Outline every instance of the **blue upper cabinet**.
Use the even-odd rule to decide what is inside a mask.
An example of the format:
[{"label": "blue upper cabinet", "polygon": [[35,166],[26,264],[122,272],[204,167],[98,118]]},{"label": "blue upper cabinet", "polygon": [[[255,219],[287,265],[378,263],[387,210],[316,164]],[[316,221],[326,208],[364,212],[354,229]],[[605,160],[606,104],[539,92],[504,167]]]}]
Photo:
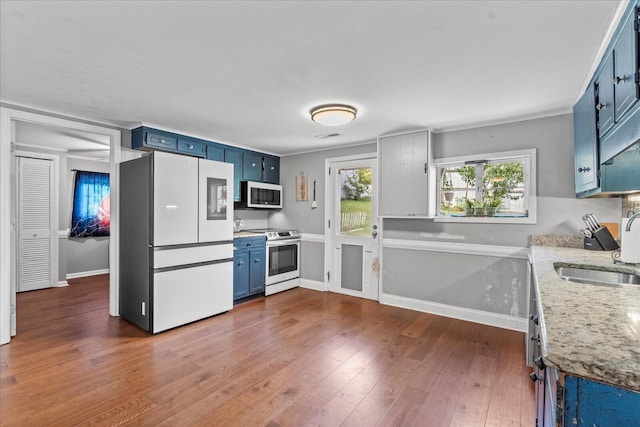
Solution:
[{"label": "blue upper cabinet", "polygon": [[242,162],[243,154],[241,150],[231,149],[229,148],[224,150],[224,161],[227,163],[232,163],[234,166],[234,201],[239,203],[241,196],[240,182],[242,175]]},{"label": "blue upper cabinet", "polygon": [[638,72],[640,71],[638,61],[638,22],[640,18],[637,11],[629,15],[623,24],[620,35],[614,46],[614,65],[613,63],[614,75],[612,81],[614,87],[615,109],[616,122],[621,118],[638,99]]},{"label": "blue upper cabinet", "polygon": [[178,153],[204,158],[206,150],[206,143],[202,141],[197,140],[193,138],[188,138],[182,137],[178,139]]},{"label": "blue upper cabinet", "polygon": [[177,151],[177,136],[172,134],[148,128],[141,127],[133,130],[132,133],[132,148],[137,149],[160,149],[168,151]]},{"label": "blue upper cabinet", "polygon": [[622,19],[602,62],[596,72],[595,82],[597,86],[598,108],[598,127],[600,158],[600,162],[604,163],[623,151],[640,138],[640,79],[640,51],[639,40],[640,14],[639,7],[640,1],[632,0]]},{"label": "blue upper cabinet", "polygon": [[640,141],[639,141],[601,166],[601,175],[602,191],[607,192],[628,192],[640,190]]},{"label": "blue upper cabinet", "polygon": [[640,60],[640,0],[631,0],[621,20],[585,93],[574,107],[575,169],[575,188],[577,197],[586,197],[606,193],[614,195],[626,192],[640,191],[637,162],[638,144],[640,140]]},{"label": "blue upper cabinet", "polygon": [[207,160],[212,160],[224,162],[225,158],[224,153],[225,153],[224,146],[219,144],[211,143],[207,143],[206,156]]},{"label": "blue upper cabinet", "polygon": [[243,180],[250,181],[263,181],[262,175],[263,169],[262,165],[263,161],[263,157],[262,154],[251,152],[246,151],[243,153],[242,170],[242,174]]},{"label": "blue upper cabinet", "polygon": [[276,184],[280,184],[280,161],[279,157],[265,155],[263,159],[264,163],[263,180],[268,183]]},{"label": "blue upper cabinet", "polygon": [[133,149],[147,150],[147,151],[159,149],[166,151],[230,163],[234,163],[234,201],[240,201],[240,184],[241,180],[264,182],[279,184],[279,157],[229,146],[209,141],[142,126],[131,131],[132,138],[131,143]]},{"label": "blue upper cabinet", "polygon": [[599,135],[604,135],[612,128],[615,122],[614,119],[614,113],[615,109],[613,77],[614,77],[613,68],[613,53],[610,53],[606,59],[605,58],[604,66],[595,83],[597,94],[598,125]]},{"label": "blue upper cabinet", "polygon": [[574,117],[575,161],[574,171],[575,179],[575,190],[576,194],[580,194],[584,192],[598,188],[598,164],[597,157],[598,153],[597,146],[596,111],[595,106],[596,102],[595,89],[594,85],[590,85],[586,92],[574,107]]}]

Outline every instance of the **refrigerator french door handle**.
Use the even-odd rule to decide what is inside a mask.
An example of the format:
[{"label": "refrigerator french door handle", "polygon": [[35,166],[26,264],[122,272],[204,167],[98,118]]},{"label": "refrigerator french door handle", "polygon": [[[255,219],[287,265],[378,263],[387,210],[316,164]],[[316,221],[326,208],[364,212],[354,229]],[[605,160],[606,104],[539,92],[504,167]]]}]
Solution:
[{"label": "refrigerator french door handle", "polygon": [[197,243],[181,244],[171,245],[155,246],[149,245],[149,247],[154,249],[154,251],[168,250],[188,248],[196,247],[211,246],[221,245],[228,244],[232,244],[234,240],[219,240],[221,241],[207,242]]},{"label": "refrigerator french door handle", "polygon": [[223,259],[202,262],[189,264],[185,264],[174,266],[165,267],[153,269],[153,273],[159,273],[184,269],[193,268],[197,267],[230,262],[233,262],[233,258],[227,258]]}]

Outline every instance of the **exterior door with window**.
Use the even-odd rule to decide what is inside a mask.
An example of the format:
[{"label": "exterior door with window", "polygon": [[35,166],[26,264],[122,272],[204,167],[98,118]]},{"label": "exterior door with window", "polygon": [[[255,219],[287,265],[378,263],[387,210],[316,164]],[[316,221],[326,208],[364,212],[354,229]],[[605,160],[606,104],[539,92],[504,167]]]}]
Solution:
[{"label": "exterior door with window", "polygon": [[44,159],[21,157],[16,157],[17,173],[17,253],[16,286],[18,292],[47,288],[54,286],[55,280],[52,276],[53,252],[53,246],[57,240],[52,231],[53,188],[53,161]]},{"label": "exterior door with window", "polygon": [[371,299],[378,300],[378,232],[376,186],[376,157],[360,159],[336,161],[330,162],[329,184],[327,194],[327,208],[330,212],[328,227],[329,234],[327,255],[329,261],[328,282],[330,291]]}]

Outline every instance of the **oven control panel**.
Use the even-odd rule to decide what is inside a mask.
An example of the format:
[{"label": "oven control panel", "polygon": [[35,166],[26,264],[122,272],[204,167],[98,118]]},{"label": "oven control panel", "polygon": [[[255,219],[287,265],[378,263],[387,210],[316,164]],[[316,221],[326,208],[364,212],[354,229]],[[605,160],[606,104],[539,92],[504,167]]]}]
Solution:
[{"label": "oven control panel", "polygon": [[296,230],[292,230],[290,231],[271,231],[266,233],[267,240],[274,240],[295,239],[300,238],[300,232]]}]

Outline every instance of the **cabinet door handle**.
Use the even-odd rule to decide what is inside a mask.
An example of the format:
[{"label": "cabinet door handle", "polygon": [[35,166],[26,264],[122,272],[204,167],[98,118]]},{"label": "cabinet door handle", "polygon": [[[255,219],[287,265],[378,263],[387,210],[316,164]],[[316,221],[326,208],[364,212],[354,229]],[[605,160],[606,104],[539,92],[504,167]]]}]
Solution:
[{"label": "cabinet door handle", "polygon": [[619,83],[624,83],[627,79],[626,75],[621,77],[617,76],[613,79],[613,83],[616,85],[621,84]]},{"label": "cabinet door handle", "polygon": [[191,143],[189,146],[188,144],[188,149],[193,149],[194,147]]},{"label": "cabinet door handle", "polygon": [[580,167],[579,169],[578,167],[578,172],[581,172],[579,173],[585,172],[585,173],[590,171],[592,169],[589,167]]},{"label": "cabinet door handle", "polygon": [[254,261],[254,263],[259,263],[260,261],[259,257],[258,259],[257,257]]},{"label": "cabinet door handle", "polygon": [[532,372],[529,376],[533,382],[541,382],[544,380],[543,376],[539,376],[534,372]]},{"label": "cabinet door handle", "polygon": [[243,261],[239,261],[237,265],[240,266],[244,265],[244,262]]},{"label": "cabinet door handle", "polygon": [[596,104],[595,108],[600,111],[601,110],[606,108],[607,106],[607,105],[603,103],[599,103],[597,104]]}]

